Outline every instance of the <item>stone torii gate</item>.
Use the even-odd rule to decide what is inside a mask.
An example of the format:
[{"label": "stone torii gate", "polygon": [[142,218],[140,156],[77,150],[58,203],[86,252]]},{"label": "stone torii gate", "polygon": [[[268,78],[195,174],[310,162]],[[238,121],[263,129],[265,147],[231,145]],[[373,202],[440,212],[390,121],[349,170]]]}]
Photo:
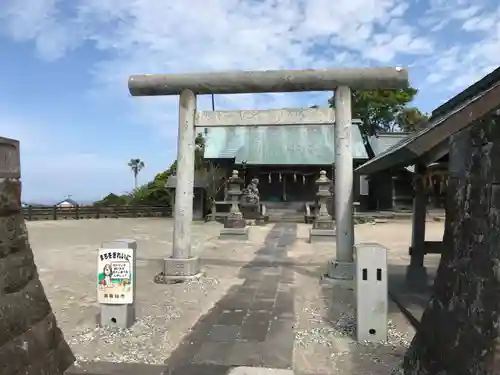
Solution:
[{"label": "stone torii gate", "polygon": [[243,71],[165,75],[134,75],[129,78],[128,85],[131,96],[180,95],[177,164],[177,186],[175,194],[173,247],[171,256],[165,259],[163,272],[156,278],[157,282],[183,281],[199,276],[199,259],[191,254],[191,226],[193,205],[194,153],[196,110],[196,95],[212,94],[263,93],[282,92],[335,91],[335,173],[336,177],[335,192],[335,211],[337,231],[336,242],[336,258],[328,274],[333,278],[352,279],[353,273],[352,268],[354,239],[353,220],[353,174],[351,140],[351,90],[390,89],[408,88],[408,70],[400,67],[384,68],[304,70],[255,71]]}]

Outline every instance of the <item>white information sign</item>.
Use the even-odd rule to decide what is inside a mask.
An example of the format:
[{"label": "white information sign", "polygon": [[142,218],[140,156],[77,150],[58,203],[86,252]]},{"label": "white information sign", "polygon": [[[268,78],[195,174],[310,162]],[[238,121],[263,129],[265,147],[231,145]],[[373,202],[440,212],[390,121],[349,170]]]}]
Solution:
[{"label": "white information sign", "polygon": [[133,255],[133,249],[104,249],[100,248],[98,252],[97,286],[98,302],[102,304],[132,304],[134,300],[133,290],[134,276],[132,273]]}]

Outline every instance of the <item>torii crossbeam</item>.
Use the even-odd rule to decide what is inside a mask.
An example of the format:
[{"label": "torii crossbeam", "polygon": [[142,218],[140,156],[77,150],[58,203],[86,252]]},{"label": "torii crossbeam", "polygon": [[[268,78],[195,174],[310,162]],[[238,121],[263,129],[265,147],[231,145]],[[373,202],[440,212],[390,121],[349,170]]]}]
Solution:
[{"label": "torii crossbeam", "polygon": [[179,74],[171,75],[134,75],[129,78],[128,87],[132,96],[180,95],[177,167],[177,183],[175,197],[174,217],[175,221],[172,255],[165,259],[165,266],[159,281],[184,280],[199,276],[199,261],[191,252],[191,224],[193,212],[194,145],[196,110],[196,94],[224,94],[321,91],[335,91],[335,175],[337,176],[335,186],[335,213],[337,230],[336,243],[336,259],[331,270],[331,277],[351,280],[354,242],[353,207],[353,165],[351,143],[351,90],[390,89],[408,88],[408,70],[400,67],[381,68],[302,70],[248,71]]}]

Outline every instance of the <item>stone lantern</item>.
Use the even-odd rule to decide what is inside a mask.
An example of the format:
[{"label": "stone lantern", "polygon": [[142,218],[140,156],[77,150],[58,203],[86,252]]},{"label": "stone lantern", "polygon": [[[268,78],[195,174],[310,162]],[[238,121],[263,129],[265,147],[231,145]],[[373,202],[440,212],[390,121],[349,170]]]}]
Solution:
[{"label": "stone lantern", "polygon": [[327,209],[327,202],[332,193],[331,191],[332,181],[326,176],[326,171],[322,170],[320,173],[320,177],[316,180],[317,192],[316,196],[319,206],[313,225],[313,227],[310,231],[310,243],[316,240],[329,241],[334,239],[336,232],[334,223]]},{"label": "stone lantern", "polygon": [[233,170],[232,175],[229,179],[228,182],[229,187],[227,192],[231,202],[230,211],[224,222],[224,227],[220,233],[220,239],[248,239],[248,228],[239,207],[240,199],[243,193],[241,188],[244,183],[242,178],[240,178],[237,170]]}]

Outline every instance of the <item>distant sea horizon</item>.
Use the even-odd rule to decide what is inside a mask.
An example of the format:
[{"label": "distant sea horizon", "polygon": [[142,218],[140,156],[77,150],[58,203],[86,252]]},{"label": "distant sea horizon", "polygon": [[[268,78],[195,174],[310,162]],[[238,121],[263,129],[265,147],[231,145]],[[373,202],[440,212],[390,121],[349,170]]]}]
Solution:
[{"label": "distant sea horizon", "polygon": [[[64,198],[66,199],[44,199],[36,200],[38,199],[26,200],[22,199],[22,203],[26,205],[41,206],[53,206],[68,198]],[[96,201],[100,199],[98,198],[93,200],[91,199],[87,199],[81,200],[71,197],[70,199],[74,200],[75,201],[80,205],[87,205],[92,204]]]}]

